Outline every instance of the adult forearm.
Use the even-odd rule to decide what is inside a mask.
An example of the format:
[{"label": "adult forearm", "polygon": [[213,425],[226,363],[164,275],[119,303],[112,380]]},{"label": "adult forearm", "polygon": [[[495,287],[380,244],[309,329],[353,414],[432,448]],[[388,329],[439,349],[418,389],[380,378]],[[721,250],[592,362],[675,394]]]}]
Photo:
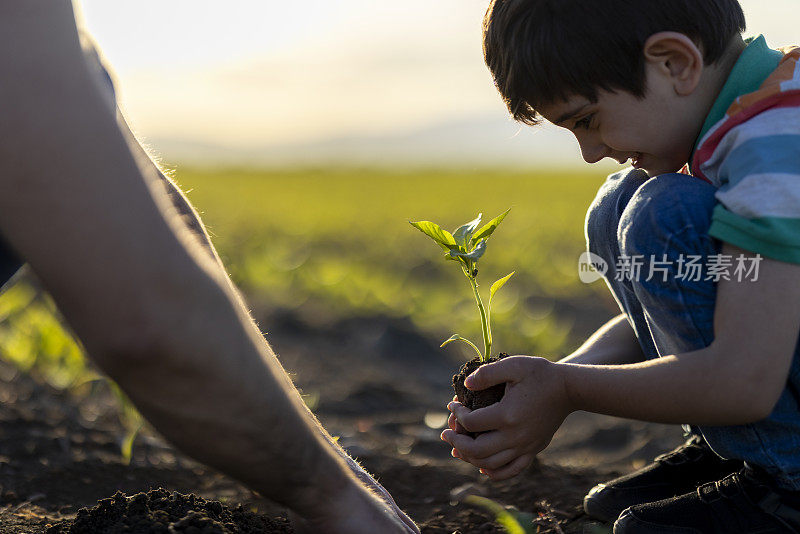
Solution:
[{"label": "adult forearm", "polygon": [[160,166],[156,164],[134,135],[121,111],[117,110],[117,119],[120,129],[131,151],[137,158],[140,165],[148,167],[153,171],[153,175],[158,176],[164,191],[167,195],[181,220],[196,238],[198,242],[220,268],[225,269],[199,215],[178,186],[173,180]]},{"label": "adult forearm", "polygon": [[218,266],[224,268],[221,260],[197,212],[177,185],[165,172],[153,163],[152,164],[161,181],[170,200],[177,211],[182,221],[197,239],[202,248],[209,254]]},{"label": "adult forearm", "polygon": [[[190,454],[196,443],[207,441],[206,451],[196,451],[195,456],[229,473],[241,472],[240,477],[256,475],[250,482],[255,488],[280,488],[280,496],[269,495],[267,489],[260,491],[276,500],[286,496],[288,506],[308,498],[302,490],[314,491],[305,484],[294,481],[265,480],[263,474],[275,471],[262,468],[251,469],[242,463],[241,458],[251,458],[252,450],[232,451],[226,455],[216,454],[225,450],[213,437],[209,442],[208,434],[248,449],[256,448],[258,456],[269,462],[308,440],[307,430],[323,441],[323,450],[302,460],[308,465],[299,465],[294,458],[286,458],[298,473],[319,473],[341,477],[341,467],[333,465],[328,453],[332,450],[352,467],[352,461],[332,439],[302,402],[293,386],[281,383],[286,375],[266,342],[258,334],[249,352],[264,352],[246,359],[244,365],[230,369],[228,365],[219,368],[220,358],[211,358],[202,369],[195,369],[195,377],[188,379],[182,372],[167,378],[163,385],[153,385],[145,374],[142,381],[126,380],[127,390],[143,389],[141,399],[153,399],[153,393],[168,392],[173,399],[166,399],[150,410],[148,419],[163,428],[162,433]],[[181,220],[197,239],[200,246],[225,273],[224,267],[197,212],[177,185],[149,156],[137,141],[120,113],[119,120],[133,151],[145,158],[156,172]],[[213,408],[227,404],[225,412],[202,427],[184,419],[181,411],[174,411],[177,403],[184,402],[188,408],[204,410],[208,408],[197,404],[190,391],[204,391],[221,380],[226,384],[241,384],[247,380],[256,380],[258,396],[253,398],[241,397],[239,405],[230,404],[234,399],[231,392],[221,392],[217,398],[201,398]],[[231,326],[257,332],[256,326],[241,306],[242,302],[235,287],[227,283],[234,293],[234,308],[242,320]],[[260,405],[265,406],[258,415],[272,419],[254,426],[260,430],[252,436],[245,436],[245,422],[257,423],[247,412]],[[285,431],[288,415],[291,422],[292,411],[299,422],[305,420],[308,426],[295,436]],[[175,340],[196,339],[203,332],[173,332]],[[291,400],[284,408],[275,410],[275,399]],[[174,359],[188,351],[176,347],[168,355]],[[294,498],[285,490],[293,486],[303,494]],[[176,431],[181,426],[193,427],[200,434],[195,437],[190,430]],[[226,346],[219,345],[216,350],[227,355]],[[189,353],[196,357],[197,351],[190,348]],[[266,446],[253,439],[261,437]],[[233,413],[239,415],[241,419],[229,417]],[[263,432],[263,428],[273,428],[272,432]],[[257,378],[266,371],[270,376]],[[281,437],[276,443],[273,433]],[[212,326],[220,324],[211,318]],[[188,393],[178,393],[184,388]],[[318,443],[311,450],[320,448]],[[213,310],[222,311],[225,306]],[[337,480],[327,482],[336,485]],[[175,388],[183,382],[184,387]]]},{"label": "adult forearm", "polygon": [[664,357],[640,363],[614,366],[559,364],[567,393],[574,409],[660,423],[722,425],[746,424],[766,417],[774,404],[774,399],[764,392],[759,377],[725,364],[724,356],[713,346],[693,352]]},{"label": "adult forearm", "polygon": [[644,355],[633,330],[624,314],[620,314],[609,321],[601,327],[576,350],[561,360],[560,363],[566,363],[592,365],[605,365],[635,363],[645,360]]},{"label": "adult forearm", "polygon": [[353,484],[350,473],[306,408],[265,341],[224,283],[203,277],[192,284],[192,290],[162,303],[159,318],[174,317],[161,336],[154,336],[153,343],[131,352],[120,351],[111,353],[87,343],[87,348],[99,364],[126,392],[141,412],[165,437],[190,455],[243,481],[267,497],[303,513],[319,502],[321,488],[338,492]]},{"label": "adult forearm", "polygon": [[[4,96],[15,105],[3,107],[0,130],[11,132],[0,148],[3,189],[0,198],[0,228],[11,247],[32,266],[95,361],[115,379],[158,430],[190,454],[242,480],[269,497],[303,513],[312,509],[309,487],[357,487],[336,452],[326,442],[240,303],[217,261],[213,261],[188,229],[145,156],[130,149],[87,71],[77,39],[71,20],[70,2],[19,2],[0,9],[1,42],[16,36],[18,53],[2,55],[9,83],[3,86]],[[18,26],[32,27],[32,31],[12,34]]]}]

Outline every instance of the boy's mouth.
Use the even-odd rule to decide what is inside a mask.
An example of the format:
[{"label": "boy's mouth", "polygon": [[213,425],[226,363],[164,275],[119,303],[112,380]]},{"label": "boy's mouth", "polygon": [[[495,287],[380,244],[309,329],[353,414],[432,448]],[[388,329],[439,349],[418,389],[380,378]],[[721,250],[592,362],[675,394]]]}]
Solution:
[{"label": "boy's mouth", "polygon": [[641,161],[643,154],[638,152],[633,154],[626,157],[614,158],[622,165],[630,161],[632,166],[636,168],[641,168]]}]

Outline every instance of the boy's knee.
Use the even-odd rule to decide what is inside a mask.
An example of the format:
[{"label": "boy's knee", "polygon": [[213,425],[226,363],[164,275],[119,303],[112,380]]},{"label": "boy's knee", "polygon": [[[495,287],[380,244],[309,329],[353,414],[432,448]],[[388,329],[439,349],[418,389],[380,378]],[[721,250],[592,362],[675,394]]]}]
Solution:
[{"label": "boy's knee", "polygon": [[716,190],[713,186],[695,177],[681,174],[666,174],[652,178],[641,185],[633,195],[622,214],[617,229],[617,236],[620,246],[621,253],[627,256],[644,256],[666,254],[672,240],[677,234],[688,231],[694,235],[703,236],[707,235],[716,201],[714,194]]},{"label": "boy's knee", "polygon": [[622,213],[634,192],[649,178],[642,170],[628,169],[609,176],[600,188],[595,198],[587,211],[584,229],[588,250],[603,257],[603,252],[608,249],[610,240],[616,240],[616,231]]}]

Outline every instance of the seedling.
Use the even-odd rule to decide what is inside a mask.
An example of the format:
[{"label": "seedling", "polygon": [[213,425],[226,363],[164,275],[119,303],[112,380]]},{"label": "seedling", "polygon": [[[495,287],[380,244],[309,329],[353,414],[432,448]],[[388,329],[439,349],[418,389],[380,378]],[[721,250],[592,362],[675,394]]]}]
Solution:
[{"label": "seedling", "polygon": [[484,508],[494,516],[496,521],[504,530],[508,534],[535,534],[540,531],[533,523],[533,514],[521,512],[513,507],[506,507],[494,501],[487,498],[475,495],[469,495],[463,500],[468,504]]},{"label": "seedling", "polygon": [[[461,341],[472,347],[479,356],[464,364],[456,375],[452,376],[452,384],[458,399],[462,404],[473,410],[485,407],[500,401],[505,393],[505,384],[497,384],[486,389],[478,391],[469,390],[465,385],[466,378],[479,367],[494,360],[491,354],[493,340],[491,328],[491,306],[494,295],[508,280],[515,272],[509,274],[493,283],[490,289],[488,307],[485,307],[478,289],[478,262],[485,252],[488,239],[503,220],[510,210],[506,211],[479,228],[481,221],[481,214],[475,219],[457,228],[452,234],[429,221],[411,222],[412,225],[433,239],[445,251],[445,259],[457,262],[470,285],[478,307],[483,335],[484,349],[482,353],[474,343],[458,334],[453,335],[442,343],[442,347],[453,341]],[[501,353],[496,359],[504,358],[507,354]]]},{"label": "seedling", "polygon": [[479,292],[477,280],[479,260],[486,251],[487,241],[508,213],[510,208],[480,228],[482,213],[475,219],[457,228],[452,234],[431,221],[409,222],[415,227],[439,244],[445,252],[445,259],[457,262],[472,288],[479,312],[483,336],[484,348],[483,352],[472,342],[458,334],[453,335],[442,343],[442,347],[453,341],[461,341],[469,345],[477,352],[480,363],[486,363],[491,356],[491,350],[493,341],[491,327],[491,308],[493,296],[510,278],[515,272],[509,274],[493,283],[490,289],[488,307],[485,307]]}]

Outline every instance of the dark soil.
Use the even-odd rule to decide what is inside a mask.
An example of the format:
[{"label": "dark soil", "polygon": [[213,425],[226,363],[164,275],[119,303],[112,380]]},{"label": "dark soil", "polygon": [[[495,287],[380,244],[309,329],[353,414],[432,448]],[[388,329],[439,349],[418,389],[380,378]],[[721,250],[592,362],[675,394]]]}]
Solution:
[{"label": "dark soil", "polygon": [[[549,448],[528,471],[509,481],[493,483],[468,464],[450,457],[450,448],[438,438],[447,420],[446,403],[453,397],[449,380],[454,364],[436,342],[417,334],[410,321],[378,317],[336,321],[324,311],[305,308],[290,312],[274,311],[256,317],[261,325],[269,325],[271,343],[321,422],[393,495],[400,507],[416,520],[425,534],[462,534],[503,532],[487,511],[463,503],[463,497],[474,493],[539,516],[540,533],[581,533],[590,522],[580,513],[583,494],[598,482],[641,465],[681,441],[681,429],[576,413],[569,417]],[[0,361],[0,534],[31,534],[85,532],[260,532],[280,534],[291,532],[285,511],[235,481],[182,455],[147,427],[137,438],[131,463],[127,466],[118,452],[125,430],[116,415],[113,396],[105,386],[85,386],[71,393],[58,391]],[[587,328],[576,335],[578,342],[612,315],[595,308],[594,314],[575,320]],[[593,302],[575,308],[591,311]]]},{"label": "dark soil", "polygon": [[243,510],[241,503],[232,509],[216,501],[209,501],[195,495],[185,495],[160,488],[128,497],[119,491],[108,499],[102,499],[92,509],[81,508],[72,522],[68,520],[49,529],[46,534],[93,534],[101,532],[111,534],[236,534],[291,533],[292,529],[285,519],[275,519]]},{"label": "dark soil", "polygon": [[486,364],[495,362],[509,355],[505,353],[501,353],[496,357],[491,357],[485,362],[481,362],[480,358],[476,357],[463,365],[457,374],[453,376],[452,381],[454,390],[460,403],[472,410],[487,407],[500,401],[504,395],[505,391],[505,384],[499,384],[483,390],[474,391],[467,388],[464,384],[466,378],[481,366]]}]

